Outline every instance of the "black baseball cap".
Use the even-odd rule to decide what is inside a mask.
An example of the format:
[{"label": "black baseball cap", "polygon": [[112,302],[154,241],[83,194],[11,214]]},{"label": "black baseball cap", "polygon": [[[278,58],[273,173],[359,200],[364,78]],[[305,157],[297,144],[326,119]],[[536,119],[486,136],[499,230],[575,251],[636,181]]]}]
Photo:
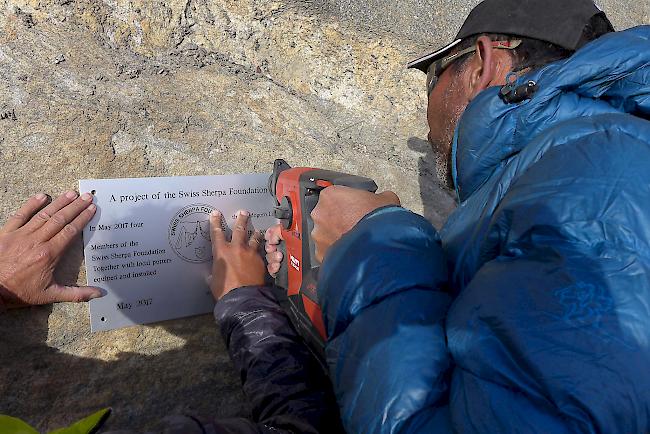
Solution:
[{"label": "black baseball cap", "polygon": [[613,32],[614,29],[602,10],[591,0],[484,0],[473,9],[464,23],[454,41],[440,49],[422,56],[410,62],[406,67],[413,68],[426,72],[431,63],[448,55],[453,48],[462,42],[466,38],[485,33],[493,33],[510,35],[546,41],[571,51],[575,51],[580,48],[584,28],[595,15],[602,14]]}]

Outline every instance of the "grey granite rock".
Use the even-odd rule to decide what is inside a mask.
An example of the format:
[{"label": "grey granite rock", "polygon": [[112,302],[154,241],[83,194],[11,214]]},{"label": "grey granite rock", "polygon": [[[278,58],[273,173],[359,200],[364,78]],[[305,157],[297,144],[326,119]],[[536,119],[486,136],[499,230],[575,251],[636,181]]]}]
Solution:
[{"label": "grey granite rock", "polygon": [[[117,0],[0,0],[0,221],[29,195],[42,191],[54,194],[77,186],[77,179],[267,172],[275,158],[282,157],[294,164],[325,167],[374,177],[382,188],[398,192],[404,204],[440,226],[453,207],[453,199],[438,186],[426,136],[424,79],[419,73],[402,68],[409,58],[422,50],[440,45],[451,39],[475,1],[357,1],[167,0],[156,2]],[[187,411],[223,416],[248,414],[239,383],[211,318],[205,316],[103,333],[90,334],[87,305],[67,305],[14,311],[0,316],[0,412],[21,417],[44,430],[57,428],[107,405],[116,409],[109,427],[144,429],[166,414]],[[620,29],[649,21],[648,2],[601,2]],[[85,282],[80,242],[67,257],[60,274],[66,282]]]}]

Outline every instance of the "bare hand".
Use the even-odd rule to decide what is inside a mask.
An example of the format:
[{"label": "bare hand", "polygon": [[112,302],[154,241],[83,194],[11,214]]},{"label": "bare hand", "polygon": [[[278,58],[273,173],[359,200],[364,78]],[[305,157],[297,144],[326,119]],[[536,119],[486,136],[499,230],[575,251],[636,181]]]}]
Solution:
[{"label": "bare hand", "polygon": [[388,191],[378,194],[342,186],[331,186],[321,191],[319,201],[311,214],[314,223],[314,227],[311,234],[316,247],[316,258],[321,262],[331,246],[350,230],[364,217],[376,209],[391,205],[400,205],[400,200],[395,193]]},{"label": "bare hand", "polygon": [[256,231],[249,239],[247,230],[249,217],[249,212],[239,211],[232,233],[232,240],[230,244],[226,239],[225,234],[221,225],[222,217],[220,213],[215,211],[211,214],[210,218],[213,260],[211,288],[214,297],[217,301],[234,289],[246,286],[264,286],[266,273],[264,262],[259,253],[260,247],[263,239],[260,233]]},{"label": "bare hand", "polygon": [[54,281],[53,273],[65,250],[95,214],[96,207],[92,202],[92,195],[87,193],[77,199],[77,193],[70,191],[49,203],[47,195],[39,194],[29,199],[8,221],[0,230],[0,296],[7,307],[48,304],[55,302],[80,302],[99,297],[103,294],[98,288],[88,287],[63,286]]},{"label": "bare hand", "polygon": [[275,278],[280,269],[283,258],[282,252],[278,251],[278,246],[282,238],[282,232],[281,225],[279,224],[269,228],[265,233],[265,239],[266,241],[265,246],[267,266],[267,270],[270,275]]}]

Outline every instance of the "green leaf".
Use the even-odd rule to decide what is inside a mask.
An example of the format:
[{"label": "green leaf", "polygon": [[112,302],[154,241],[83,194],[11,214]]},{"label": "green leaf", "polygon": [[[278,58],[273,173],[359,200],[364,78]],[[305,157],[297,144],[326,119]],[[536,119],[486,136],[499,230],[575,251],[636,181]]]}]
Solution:
[{"label": "green leaf", "polygon": [[36,430],[26,423],[19,419],[4,415],[0,415],[0,432],[4,434],[39,434],[37,430]]},{"label": "green leaf", "polygon": [[97,412],[66,428],[59,429],[55,431],[50,432],[50,434],[92,434],[96,433],[110,415],[111,411],[110,407]]}]

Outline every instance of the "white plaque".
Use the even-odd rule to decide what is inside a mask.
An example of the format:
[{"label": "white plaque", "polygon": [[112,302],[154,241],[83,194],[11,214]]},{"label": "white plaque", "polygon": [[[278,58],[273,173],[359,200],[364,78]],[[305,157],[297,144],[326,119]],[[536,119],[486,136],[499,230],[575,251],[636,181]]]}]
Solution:
[{"label": "white plaque", "polygon": [[250,210],[253,227],[262,231],[275,223],[272,212],[274,201],[268,190],[269,173],[248,175],[181,177],[93,180],[80,180],[80,192],[94,192],[97,209],[96,215],[83,231],[85,257],[88,285],[104,289],[108,294],[90,302],[91,331],[109,330],[135,324],[142,324],[206,313],[212,310],[214,303],[208,284],[212,262],[209,223],[209,213],[215,209],[222,212],[228,225],[232,226],[238,210]]}]

